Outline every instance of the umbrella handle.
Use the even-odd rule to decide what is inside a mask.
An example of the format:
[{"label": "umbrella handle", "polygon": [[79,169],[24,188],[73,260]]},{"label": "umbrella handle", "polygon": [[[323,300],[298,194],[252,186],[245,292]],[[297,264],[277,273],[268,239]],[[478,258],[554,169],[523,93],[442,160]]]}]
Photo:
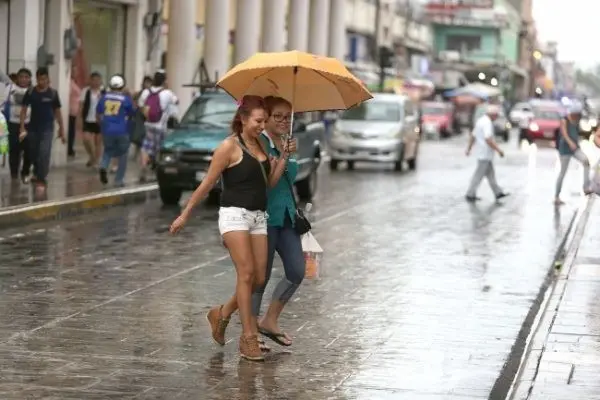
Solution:
[{"label": "umbrella handle", "polygon": [[298,67],[297,66],[293,68],[293,76],[292,97],[292,102],[291,100],[292,107],[292,111],[290,123],[290,129],[289,138],[293,137],[294,114],[295,94],[296,85],[297,79]]}]

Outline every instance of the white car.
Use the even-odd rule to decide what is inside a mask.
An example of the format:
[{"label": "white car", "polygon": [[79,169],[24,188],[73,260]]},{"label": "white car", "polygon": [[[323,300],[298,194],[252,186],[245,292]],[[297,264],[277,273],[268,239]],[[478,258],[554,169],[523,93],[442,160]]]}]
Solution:
[{"label": "white car", "polygon": [[526,102],[522,102],[516,104],[511,110],[509,114],[509,120],[513,126],[519,126],[522,120],[528,120],[532,119],[534,115],[532,106]]}]

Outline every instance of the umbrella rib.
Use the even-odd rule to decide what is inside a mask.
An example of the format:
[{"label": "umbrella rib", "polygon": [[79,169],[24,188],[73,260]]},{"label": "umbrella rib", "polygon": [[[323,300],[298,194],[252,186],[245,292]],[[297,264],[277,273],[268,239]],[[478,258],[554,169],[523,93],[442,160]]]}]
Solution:
[{"label": "umbrella rib", "polygon": [[[330,82],[337,88],[337,86],[335,82],[327,77],[327,76],[320,71],[316,70],[312,70],[315,72],[319,75],[323,77],[325,79]],[[352,108],[353,107],[361,103],[363,101],[361,100],[360,100],[351,105],[346,107],[346,109]],[[325,111],[327,110],[322,110]]]}]

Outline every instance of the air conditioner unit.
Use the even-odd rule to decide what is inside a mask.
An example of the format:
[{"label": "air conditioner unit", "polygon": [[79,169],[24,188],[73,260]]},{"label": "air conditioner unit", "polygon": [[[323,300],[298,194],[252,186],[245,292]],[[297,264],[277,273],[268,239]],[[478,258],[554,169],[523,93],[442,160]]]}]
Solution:
[{"label": "air conditioner unit", "polygon": [[460,52],[456,51],[445,50],[439,52],[439,58],[441,61],[452,62],[456,62],[460,61],[461,57]]}]

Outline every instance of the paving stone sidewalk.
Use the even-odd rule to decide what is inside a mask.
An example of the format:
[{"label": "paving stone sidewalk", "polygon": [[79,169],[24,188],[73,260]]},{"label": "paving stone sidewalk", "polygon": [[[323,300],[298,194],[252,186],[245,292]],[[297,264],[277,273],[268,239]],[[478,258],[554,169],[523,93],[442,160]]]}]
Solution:
[{"label": "paving stone sidewalk", "polygon": [[[47,190],[42,192],[34,190],[33,185],[11,180],[8,167],[0,168],[0,210],[4,208],[23,206],[44,201],[58,201],[82,195],[94,194],[113,189],[112,182],[114,174],[109,175],[109,185],[105,186],[100,183],[97,169],[86,167],[84,155],[70,161],[63,167],[53,167],[50,171]],[[138,162],[130,157],[125,182],[129,187],[138,185],[137,179],[139,172]]]},{"label": "paving stone sidewalk", "polygon": [[[521,400],[589,400],[600,399],[600,229],[600,198],[590,199],[589,213],[574,261],[563,266],[555,288],[548,300],[548,307],[539,324],[539,333],[533,337],[531,352],[524,365],[522,375],[517,384],[512,399]],[[579,238],[574,238],[576,247]]]}]

